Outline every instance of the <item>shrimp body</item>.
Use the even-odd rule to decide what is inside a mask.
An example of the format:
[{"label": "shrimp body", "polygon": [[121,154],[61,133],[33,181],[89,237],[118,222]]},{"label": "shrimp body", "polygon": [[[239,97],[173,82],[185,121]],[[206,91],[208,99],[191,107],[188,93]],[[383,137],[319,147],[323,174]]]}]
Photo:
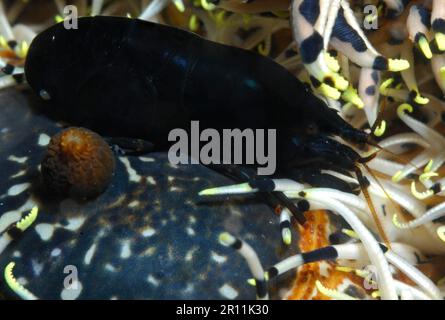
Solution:
[{"label": "shrimp body", "polygon": [[365,143],[368,135],[352,127],[316,97],[298,80],[284,68],[268,58],[246,50],[211,42],[189,32],[175,28],[135,19],[99,16],[79,18],[78,29],[65,29],[62,23],[51,27],[36,37],[31,44],[25,67],[26,77],[31,87],[46,101],[45,112],[76,126],[83,126],[107,136],[135,138],[148,140],[154,144],[156,151],[169,147],[168,134],[172,129],[179,128],[189,130],[191,121],[199,121],[200,128],[227,129],[277,129],[277,153],[278,171],[286,172],[303,164],[312,166],[317,170],[323,167],[338,167],[351,170],[360,157],[350,148],[330,138],[335,134],[354,142]]}]

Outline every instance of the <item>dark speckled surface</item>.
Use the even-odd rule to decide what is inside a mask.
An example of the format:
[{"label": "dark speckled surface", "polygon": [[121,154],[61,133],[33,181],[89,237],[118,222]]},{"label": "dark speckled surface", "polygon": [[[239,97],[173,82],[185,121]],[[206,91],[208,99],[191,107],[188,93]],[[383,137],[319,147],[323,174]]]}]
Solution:
[{"label": "dark speckled surface", "polygon": [[[219,244],[216,237],[226,229],[251,244],[257,251],[263,264],[267,267],[293,252],[281,246],[278,219],[267,206],[252,198],[242,201],[198,202],[197,192],[208,187],[229,184],[230,180],[200,165],[170,166],[166,154],[156,153],[140,157],[116,157],[116,172],[111,186],[95,200],[85,203],[78,203],[71,200],[60,201],[48,198],[42,190],[38,169],[48,138],[61,129],[53,122],[29,108],[28,95],[13,90],[0,92],[0,232],[36,204],[40,207],[39,217],[32,227],[0,255],[1,275],[7,263],[15,261],[14,275],[39,298],[53,299],[66,298],[91,299],[222,299],[226,298],[255,299],[255,290],[245,282],[250,276],[247,264],[236,252]],[[77,267],[79,285],[77,290],[64,290],[64,268],[69,265]],[[1,291],[8,296],[15,296],[1,280]]]}]

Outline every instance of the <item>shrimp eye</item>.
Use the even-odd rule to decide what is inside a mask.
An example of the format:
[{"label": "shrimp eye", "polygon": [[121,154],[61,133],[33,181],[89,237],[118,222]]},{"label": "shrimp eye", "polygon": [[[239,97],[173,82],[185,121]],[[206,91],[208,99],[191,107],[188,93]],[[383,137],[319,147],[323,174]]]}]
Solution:
[{"label": "shrimp eye", "polygon": [[47,101],[51,99],[51,95],[45,90],[43,89],[41,90],[40,90],[39,94],[42,99],[47,100]]},{"label": "shrimp eye", "polygon": [[319,133],[319,129],[317,125],[314,123],[312,122],[308,124],[306,128],[306,134],[311,135],[315,135]]}]

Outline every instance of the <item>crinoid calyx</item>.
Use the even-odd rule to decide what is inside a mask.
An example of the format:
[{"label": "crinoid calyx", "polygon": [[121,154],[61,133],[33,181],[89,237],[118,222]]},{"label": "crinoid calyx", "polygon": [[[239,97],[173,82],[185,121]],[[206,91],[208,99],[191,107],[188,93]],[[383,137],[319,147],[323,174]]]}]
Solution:
[{"label": "crinoid calyx", "polygon": [[104,191],[111,181],[114,172],[115,164],[114,156],[107,143],[97,134],[87,129],[83,128],[72,127],[62,131],[51,138],[47,151],[42,162],[41,169],[43,180],[49,191],[60,196],[68,196],[81,199],[91,198],[99,195]]}]

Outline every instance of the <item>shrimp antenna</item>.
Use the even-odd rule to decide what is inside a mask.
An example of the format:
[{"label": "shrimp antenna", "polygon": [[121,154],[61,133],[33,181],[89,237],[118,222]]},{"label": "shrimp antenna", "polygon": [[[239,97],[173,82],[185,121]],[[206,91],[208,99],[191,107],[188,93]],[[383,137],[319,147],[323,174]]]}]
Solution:
[{"label": "shrimp antenna", "polygon": [[377,227],[378,231],[379,234],[386,246],[390,249],[391,247],[389,239],[386,234],[378,216],[370,195],[367,188],[368,188],[369,182],[363,175],[359,167],[355,167],[355,171],[361,190],[362,191],[367,203],[373,217],[375,223]]},{"label": "shrimp antenna", "polygon": [[[362,159],[361,163],[364,163],[369,161],[373,159],[373,155],[376,155],[381,152],[384,152],[389,154],[402,163],[406,162],[406,158],[404,159],[399,155],[389,150],[388,150],[381,146],[369,136],[367,141],[366,143],[372,146],[377,148],[379,150],[369,156]],[[414,168],[419,171],[421,169],[420,168],[410,161],[406,163],[410,165]]]},{"label": "shrimp antenna", "polygon": [[390,201],[393,206],[397,209],[399,207],[398,205],[387,192],[383,186],[380,181],[374,173],[371,168],[364,163],[362,163],[362,164],[370,175],[371,175],[378,185],[385,195]]}]

